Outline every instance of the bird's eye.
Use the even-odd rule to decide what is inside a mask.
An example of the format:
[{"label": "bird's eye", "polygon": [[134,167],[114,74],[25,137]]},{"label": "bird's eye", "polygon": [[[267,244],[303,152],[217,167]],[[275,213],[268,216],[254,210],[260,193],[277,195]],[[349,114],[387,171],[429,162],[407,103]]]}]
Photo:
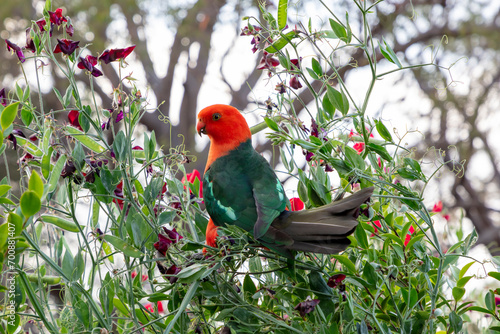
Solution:
[{"label": "bird's eye", "polygon": [[219,113],[214,113],[212,117],[213,120],[216,121],[220,119],[221,118],[221,114]]}]

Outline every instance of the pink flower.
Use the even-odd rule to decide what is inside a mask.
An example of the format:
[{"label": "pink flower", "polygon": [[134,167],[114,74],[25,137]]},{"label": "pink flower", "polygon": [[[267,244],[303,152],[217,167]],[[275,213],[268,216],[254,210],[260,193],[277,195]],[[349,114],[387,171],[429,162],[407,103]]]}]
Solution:
[{"label": "pink flower", "polygon": [[433,212],[437,213],[442,211],[443,207],[442,201],[439,201],[435,204],[434,205],[432,211]]},{"label": "pink flower", "polygon": [[411,227],[410,225],[409,232],[405,237],[404,247],[405,245],[406,247],[409,242],[411,238],[411,236],[415,231],[415,230],[412,225]]},{"label": "pink flower", "polygon": [[131,278],[133,279],[137,276],[137,272],[135,271],[134,270],[131,274]]},{"label": "pink flower", "polygon": [[359,153],[357,154],[361,154],[363,152],[365,145],[366,144],[362,142],[358,142],[353,145],[353,148]]},{"label": "pink flower", "polygon": [[[144,305],[144,306],[149,312],[154,313],[154,303],[148,303]],[[163,313],[164,311],[163,305],[161,301],[159,301],[156,303],[157,307],[159,313]]]}]

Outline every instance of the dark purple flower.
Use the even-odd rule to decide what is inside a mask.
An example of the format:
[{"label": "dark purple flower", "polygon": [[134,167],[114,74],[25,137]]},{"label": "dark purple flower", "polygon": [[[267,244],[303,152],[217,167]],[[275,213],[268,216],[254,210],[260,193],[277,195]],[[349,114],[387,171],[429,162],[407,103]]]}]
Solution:
[{"label": "dark purple flower", "polygon": [[79,123],[79,114],[80,114],[78,110],[71,110],[68,114],[68,119],[71,125],[79,129],[79,130],[83,131],[83,130]]},{"label": "dark purple flower", "polygon": [[329,164],[325,164],[325,172],[333,172],[334,170]]},{"label": "dark purple flower", "polygon": [[31,28],[28,28],[26,31],[26,44],[25,48],[31,51],[34,53],[36,52],[36,48],[33,40],[30,35]]},{"label": "dark purple flower", "polygon": [[115,123],[117,123],[122,120],[124,119],[124,112],[121,110],[117,115],[115,121]]},{"label": "dark purple flower", "polygon": [[168,278],[170,283],[173,284],[178,280],[178,277],[174,276],[174,275],[178,274],[181,270],[182,269],[174,265],[173,265],[167,269],[165,273],[165,277]]},{"label": "dark purple flower", "polygon": [[254,53],[258,50],[258,46],[260,42],[261,38],[259,32],[262,28],[257,26],[252,26],[250,27],[246,26],[246,27],[242,29],[240,36],[253,36],[251,43],[253,45],[252,50],[253,54]]},{"label": "dark purple flower", "polygon": [[50,22],[58,26],[62,24],[63,22],[67,22],[67,18],[62,15],[62,8],[57,8],[55,12],[48,11],[50,19]]},{"label": "dark purple flower", "polygon": [[116,49],[106,50],[99,56],[99,60],[103,61],[106,65],[113,61],[120,59],[124,59],[134,50],[136,46],[134,45],[129,47],[121,49]]},{"label": "dark purple flower", "polygon": [[61,53],[61,52],[67,55],[71,55],[78,47],[79,41],[74,41],[67,39],[57,39],[58,43],[55,48],[53,52],[56,53]]},{"label": "dark purple flower", "polygon": [[17,150],[17,140],[15,136],[11,132],[7,138],[9,140],[13,143],[13,146],[14,150]]},{"label": "dark purple flower", "polygon": [[272,54],[269,53],[265,51],[264,50],[263,55],[257,68],[257,70],[262,70],[266,69],[270,71],[269,75],[271,75],[271,72],[273,72],[275,67],[279,65],[279,61],[273,57],[272,58]]},{"label": "dark purple flower", "polygon": [[165,227],[163,227],[164,232],[165,231],[166,235],[161,233],[158,234],[158,242],[154,243],[154,245],[155,249],[159,251],[161,254],[165,256],[166,252],[172,243],[173,244],[177,243],[180,239],[184,238],[176,232],[176,229],[170,230]]},{"label": "dark purple flower", "polygon": [[282,82],[280,83],[276,86],[275,90],[279,92],[279,94],[284,94],[286,91],[286,85]]},{"label": "dark purple flower", "polygon": [[338,274],[331,276],[328,280],[327,285],[332,288],[335,288],[341,286],[339,285],[343,285],[343,281],[346,277],[346,275],[342,274]]},{"label": "dark purple flower", "polygon": [[11,42],[7,39],[5,41],[7,45],[7,50],[10,51],[15,52],[20,62],[23,63],[25,62],[25,57],[21,48],[17,45]]},{"label": "dark purple flower", "polygon": [[103,75],[103,73],[95,67],[97,64],[97,57],[95,57],[91,55],[87,55],[85,58],[81,57],[79,58],[80,60],[77,65],[79,69],[85,69],[95,77],[98,77]]},{"label": "dark purple flower", "polygon": [[307,150],[305,154],[306,156],[306,160],[307,162],[311,161],[314,155],[314,153],[308,151]]},{"label": "dark purple flower", "polygon": [[102,122],[101,129],[104,130],[109,130],[110,126],[111,117],[110,119],[109,117],[108,121],[107,121],[103,123]]},{"label": "dark purple flower", "polygon": [[303,317],[307,314],[313,311],[315,308],[320,302],[320,300],[318,299],[315,299],[311,300],[307,300],[298,304],[295,308],[296,311],[297,309],[302,317]]},{"label": "dark purple flower", "polygon": [[0,104],[4,106],[8,105],[7,104],[7,99],[5,89],[6,88],[2,88],[0,91]]},{"label": "dark purple flower", "polygon": [[66,27],[66,32],[69,36],[73,36],[74,32],[74,28],[73,25],[69,24],[67,24]]},{"label": "dark purple flower", "polygon": [[65,164],[61,173],[61,177],[64,178],[68,177],[74,174],[76,170],[76,168],[72,160],[68,160]]},{"label": "dark purple flower", "polygon": [[328,139],[326,137],[327,134],[324,128],[319,128],[315,120],[313,119],[311,119],[311,135],[317,138],[320,138],[320,133],[319,133],[321,130],[321,139],[322,137],[324,141],[328,141]]},{"label": "dark purple flower", "polygon": [[298,75],[293,75],[290,80],[289,84],[291,88],[296,89],[302,88],[302,86],[299,80],[299,79]]}]

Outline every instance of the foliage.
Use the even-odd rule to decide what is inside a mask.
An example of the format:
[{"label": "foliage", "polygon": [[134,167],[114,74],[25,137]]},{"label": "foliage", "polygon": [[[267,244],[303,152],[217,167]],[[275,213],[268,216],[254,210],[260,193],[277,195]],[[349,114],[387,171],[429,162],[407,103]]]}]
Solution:
[{"label": "foliage", "polygon": [[[344,333],[393,332],[416,333],[442,331],[460,333],[470,319],[470,311],[490,315],[497,327],[499,319],[494,290],[488,291],[481,302],[466,300],[467,283],[474,277],[466,273],[474,261],[459,269],[457,259],[467,256],[477,237],[474,231],[444,252],[430,213],[423,203],[423,190],[431,178],[383,122],[364,115],[376,81],[391,73],[424,65],[404,66],[387,40],[376,44],[370,33],[369,16],[372,9],[365,1],[356,2],[364,21],[359,36],[350,27],[348,14],[341,20],[333,12],[326,28],[298,25],[292,30],[287,27],[287,1],[281,0],[276,17],[262,6],[264,21],[249,17],[243,35],[252,36],[253,47],[264,52],[259,70],[267,70],[277,89],[269,100],[265,121],[252,129],[256,132],[270,127],[269,140],[280,147],[282,163],[289,174],[297,174],[297,192],[307,208],[324,205],[340,194],[375,185],[377,190],[370,205],[364,206],[350,248],[341,255],[301,254],[289,261],[256,245],[252,237],[235,227],[226,229],[217,249],[203,246],[204,232],[207,222],[200,193],[200,180],[185,172],[190,156],[178,148],[157,149],[155,133],[137,135],[137,126],[145,111],[145,102],[137,88],[127,95],[124,82],[133,86],[133,77],[121,77],[113,91],[113,103],[107,110],[94,101],[85,101],[75,80],[75,71],[87,70],[90,91],[100,71],[96,66],[108,66],[107,61],[118,60],[121,70],[132,47],[102,51],[100,64],[71,38],[71,20],[46,2],[43,20],[33,21],[27,40],[31,56],[11,45],[24,69],[25,58],[40,66],[55,66],[65,75],[68,89],[63,93],[53,90],[61,105],[59,110],[45,110],[39,84],[18,86],[6,95],[0,118],[2,144],[0,151],[4,156],[9,142],[20,154],[21,189],[17,195],[8,177],[0,182],[0,202],[3,218],[0,247],[6,280],[2,332],[15,333],[20,327],[37,326],[41,332],[62,333],[84,332],[213,333],[223,328],[236,333]],[[338,70],[355,64],[342,63],[342,51],[348,47],[363,50],[372,72],[363,102],[354,101]],[[314,96],[314,104],[304,106],[312,120],[308,128],[296,113],[297,91],[302,87]],[[379,72],[376,59],[380,54],[393,64],[394,70]],[[303,153],[309,165],[304,170],[298,164],[295,152]],[[301,45],[311,46],[315,56],[301,57]],[[67,113],[69,124],[62,124],[54,116]],[[318,91],[312,87],[313,80],[322,83]],[[174,177],[182,173],[184,182]],[[497,272],[489,275],[500,280]]]}]

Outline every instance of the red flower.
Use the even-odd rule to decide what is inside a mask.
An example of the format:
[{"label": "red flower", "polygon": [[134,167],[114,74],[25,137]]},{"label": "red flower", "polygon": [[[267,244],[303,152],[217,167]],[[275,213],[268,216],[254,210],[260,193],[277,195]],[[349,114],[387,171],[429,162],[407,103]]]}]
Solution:
[{"label": "red flower", "polygon": [[434,205],[432,211],[433,212],[437,213],[442,211],[443,207],[442,201],[439,201],[435,204]]},{"label": "red flower", "polygon": [[194,184],[194,183],[197,178],[200,182],[199,197],[202,198],[203,196],[203,185],[201,181],[201,175],[199,171],[195,169],[194,169],[192,173],[190,173],[186,174],[186,177],[183,177],[181,181],[183,183],[185,183],[187,178],[188,183]]},{"label": "red flower", "polygon": [[365,145],[366,144],[362,142],[358,142],[353,145],[353,148],[359,153],[357,154],[361,154],[363,152]]},{"label": "red flower", "polygon": [[7,50],[9,51],[13,51],[11,52],[16,53],[16,55],[21,63],[24,63],[25,61],[25,57],[22,50],[18,45],[13,43],[7,39],[5,41],[7,45]]},{"label": "red flower", "polygon": [[79,130],[83,131],[83,130],[79,123],[79,114],[80,114],[78,110],[71,110],[68,114],[68,119],[71,125],[79,129]]},{"label": "red flower", "polygon": [[381,228],[381,222],[378,220],[374,221],[372,223],[374,229],[374,233],[371,234],[370,237],[376,236],[374,235],[378,233],[378,228]]},{"label": "red flower", "polygon": [[95,67],[97,64],[97,57],[95,57],[91,55],[87,55],[85,58],[79,57],[80,60],[77,65],[79,69],[85,69],[89,72],[95,77],[98,77],[103,75],[103,73]]},{"label": "red flower", "polygon": [[450,217],[450,215],[449,214],[445,214],[444,216],[443,214],[443,218],[447,221],[449,221]]},{"label": "red flower", "polygon": [[166,235],[165,235],[161,233],[158,234],[158,240],[154,245],[155,249],[159,251],[161,254],[165,256],[166,252],[172,243],[173,244],[177,243],[180,239],[184,238],[182,236],[177,233],[175,228],[172,230],[170,230],[165,227],[163,227],[164,232],[165,231]]},{"label": "red flower", "polygon": [[411,236],[415,231],[415,230],[412,225],[411,227],[410,225],[409,232],[405,237],[405,241],[404,244],[406,247],[409,242],[411,238]]},{"label": "red flower", "polygon": [[62,15],[62,8],[57,8],[55,12],[48,11],[50,19],[50,22],[58,26],[62,24],[63,22],[67,22],[67,18],[63,16]]},{"label": "red flower", "polygon": [[63,53],[67,55],[71,55],[78,47],[79,41],[74,41],[67,39],[57,39],[58,43],[55,48],[53,52],[56,53]]},{"label": "red flower", "polygon": [[303,317],[307,314],[313,311],[315,308],[320,302],[320,300],[319,299],[316,299],[312,300],[307,300],[298,304],[295,308],[296,311],[297,309],[302,317]]},{"label": "red flower", "polygon": [[131,274],[131,278],[133,279],[137,276],[137,272],[135,271],[134,270]]},{"label": "red flower", "polygon": [[144,281],[142,282],[147,281],[148,277],[148,275],[143,274],[141,277],[141,280]]},{"label": "red flower", "polygon": [[290,80],[289,84],[291,88],[296,89],[302,88],[302,86],[299,80],[299,79],[298,75],[293,75]]},{"label": "red flower", "polygon": [[346,275],[342,274],[338,274],[331,276],[328,280],[327,285],[332,288],[335,288],[343,284],[342,282],[346,277]]},{"label": "red flower", "polygon": [[290,199],[291,209],[293,211],[299,211],[304,209],[304,204],[300,198],[296,197]]},{"label": "red flower", "polygon": [[136,46],[134,45],[129,47],[121,49],[116,49],[106,50],[99,56],[99,60],[103,61],[106,65],[113,61],[120,59],[124,59],[134,50]]}]

